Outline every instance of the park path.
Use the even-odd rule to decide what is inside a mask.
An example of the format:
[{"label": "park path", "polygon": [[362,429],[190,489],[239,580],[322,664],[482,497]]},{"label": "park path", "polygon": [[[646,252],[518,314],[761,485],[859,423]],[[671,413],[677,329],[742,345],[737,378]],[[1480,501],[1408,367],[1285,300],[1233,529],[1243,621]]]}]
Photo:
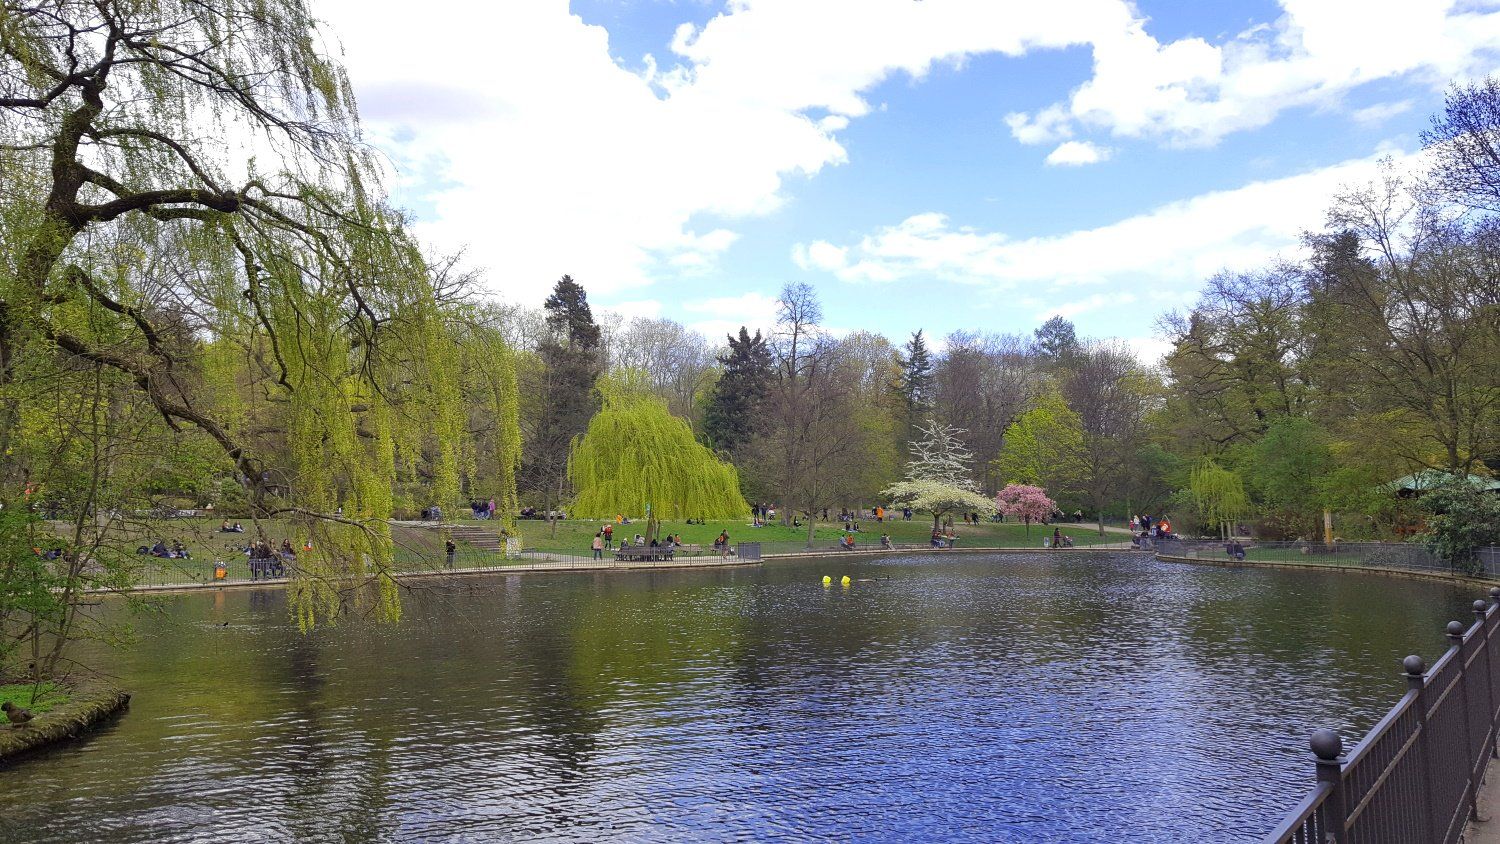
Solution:
[{"label": "park path", "polygon": [[1481,784],[1478,797],[1478,817],[1483,820],[1471,820],[1466,829],[1462,841],[1466,844],[1500,844],[1500,817],[1496,817],[1500,809],[1500,775],[1500,771],[1487,770],[1486,781]]}]

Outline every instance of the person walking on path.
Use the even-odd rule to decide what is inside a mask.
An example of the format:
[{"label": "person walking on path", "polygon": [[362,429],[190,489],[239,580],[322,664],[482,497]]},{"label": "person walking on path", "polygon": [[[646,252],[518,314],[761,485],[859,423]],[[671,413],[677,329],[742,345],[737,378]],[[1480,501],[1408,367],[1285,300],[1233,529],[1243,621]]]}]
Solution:
[{"label": "person walking on path", "polygon": [[601,531],[596,533],[592,541],[592,558],[595,560],[602,560],[604,545],[603,532]]}]

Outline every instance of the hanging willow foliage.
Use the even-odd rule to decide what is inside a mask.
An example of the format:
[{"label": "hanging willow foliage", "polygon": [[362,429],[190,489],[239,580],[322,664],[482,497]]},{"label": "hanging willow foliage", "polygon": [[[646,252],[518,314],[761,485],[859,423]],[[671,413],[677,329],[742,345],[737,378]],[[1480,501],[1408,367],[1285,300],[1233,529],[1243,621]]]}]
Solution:
[{"label": "hanging willow foliage", "polygon": [[[389,519],[398,508],[418,502],[455,510],[465,484],[486,483],[507,514],[513,514],[519,442],[513,358],[493,336],[475,341],[462,289],[426,260],[379,189],[380,170],[361,141],[352,95],[341,67],[319,50],[324,40],[304,0],[72,0],[43,4],[0,0],[0,184],[0,392],[0,507],[35,476],[25,412],[37,389],[65,389],[51,362],[67,372],[104,367],[127,383],[173,435],[213,447],[255,516],[289,520],[297,543],[313,545],[292,566],[292,610],[305,629],[373,596],[380,617],[398,617]],[[481,471],[469,419],[475,393],[484,392],[490,478]],[[479,375],[470,368],[477,356],[489,363]]]},{"label": "hanging willow foliage", "polygon": [[1232,523],[1245,515],[1249,509],[1249,501],[1240,478],[1237,474],[1220,466],[1212,460],[1205,458],[1194,467],[1189,477],[1189,489],[1195,505],[1206,522],[1219,528],[1223,534]]},{"label": "hanging willow foliage", "polygon": [[628,376],[601,379],[600,390],[605,402],[585,433],[574,441],[568,464],[569,477],[577,492],[572,511],[582,518],[608,518],[619,514],[650,515],[653,520],[696,518],[728,518],[747,514],[749,507],[741,495],[736,469],[697,441],[685,420],[672,416],[664,402],[637,389]]}]

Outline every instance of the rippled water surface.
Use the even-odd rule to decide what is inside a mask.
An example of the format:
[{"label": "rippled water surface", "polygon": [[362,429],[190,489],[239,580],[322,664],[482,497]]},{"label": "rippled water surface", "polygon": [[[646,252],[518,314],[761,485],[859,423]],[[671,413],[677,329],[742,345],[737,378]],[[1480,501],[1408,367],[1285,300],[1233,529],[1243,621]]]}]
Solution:
[{"label": "rippled water surface", "polygon": [[[139,645],[108,658],[135,698],[127,715],[88,739],[0,770],[0,842],[477,841],[1253,841],[1313,782],[1306,737],[1314,727],[1337,726],[1350,742],[1399,697],[1399,657],[1442,652],[1442,624],[1467,615],[1473,595],[1438,584],[1357,575],[1177,566],[1131,555],[901,557],[769,564],[759,569],[495,577],[424,588],[406,597],[406,620],[394,627],[355,623],[300,636],[277,590],[168,598],[164,617],[138,621]],[[847,589],[818,582],[848,573],[859,580]]]}]

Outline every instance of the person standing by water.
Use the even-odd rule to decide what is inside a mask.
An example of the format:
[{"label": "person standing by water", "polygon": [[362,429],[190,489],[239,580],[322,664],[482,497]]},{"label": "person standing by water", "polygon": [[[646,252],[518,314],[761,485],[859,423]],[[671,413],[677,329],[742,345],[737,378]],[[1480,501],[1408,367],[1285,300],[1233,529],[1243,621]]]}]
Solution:
[{"label": "person standing by water", "polygon": [[613,524],[606,523],[602,530],[603,548],[608,549],[612,547]]},{"label": "person standing by water", "polygon": [[451,569],[454,567],[455,558],[457,547],[454,541],[451,538],[445,541],[445,567]]},{"label": "person standing by water", "polygon": [[601,560],[603,555],[604,543],[604,536],[603,531],[598,531],[595,535],[592,541],[592,558],[595,560]]}]

